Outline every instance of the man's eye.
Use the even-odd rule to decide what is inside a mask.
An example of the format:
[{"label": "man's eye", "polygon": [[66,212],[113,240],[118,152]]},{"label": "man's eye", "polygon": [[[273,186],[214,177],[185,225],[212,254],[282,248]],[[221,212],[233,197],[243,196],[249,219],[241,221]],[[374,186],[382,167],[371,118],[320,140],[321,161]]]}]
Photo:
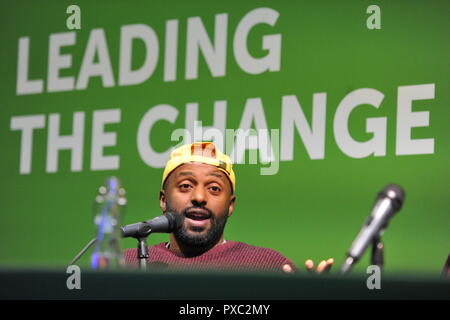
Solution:
[{"label": "man's eye", "polygon": [[183,184],[179,186],[183,189],[187,189],[191,186],[188,184]]},{"label": "man's eye", "polygon": [[216,186],[212,186],[211,189],[213,192],[219,192],[220,190],[220,188]]}]

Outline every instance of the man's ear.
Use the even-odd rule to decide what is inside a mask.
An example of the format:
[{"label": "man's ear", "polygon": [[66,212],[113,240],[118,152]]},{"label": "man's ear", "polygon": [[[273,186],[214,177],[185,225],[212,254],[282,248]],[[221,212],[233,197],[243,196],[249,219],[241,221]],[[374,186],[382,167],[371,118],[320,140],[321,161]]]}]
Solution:
[{"label": "man's ear", "polygon": [[162,189],[161,188],[159,197],[160,207],[163,213],[165,213],[167,209],[166,206],[166,198],[165,191]]},{"label": "man's ear", "polygon": [[232,215],[234,208],[236,198],[233,194],[230,201],[229,208],[228,217],[230,217]]}]

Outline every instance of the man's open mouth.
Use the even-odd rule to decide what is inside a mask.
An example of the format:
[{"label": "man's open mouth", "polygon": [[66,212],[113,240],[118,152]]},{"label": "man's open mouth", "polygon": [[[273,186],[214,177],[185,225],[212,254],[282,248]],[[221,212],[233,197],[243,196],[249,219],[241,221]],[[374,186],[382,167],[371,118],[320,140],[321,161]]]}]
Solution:
[{"label": "man's open mouth", "polygon": [[200,221],[202,220],[206,220],[210,218],[210,214],[206,210],[196,209],[192,209],[185,213],[186,218],[188,218],[192,220]]}]

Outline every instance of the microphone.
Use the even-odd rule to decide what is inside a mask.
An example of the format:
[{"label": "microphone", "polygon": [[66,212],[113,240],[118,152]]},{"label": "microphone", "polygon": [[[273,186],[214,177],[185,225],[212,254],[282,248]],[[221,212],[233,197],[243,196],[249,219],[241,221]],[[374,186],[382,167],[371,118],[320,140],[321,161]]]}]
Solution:
[{"label": "microphone", "polygon": [[177,229],[181,227],[182,223],[182,217],[175,213],[170,212],[146,221],[127,225],[120,228],[121,229],[122,237],[126,238],[127,237],[141,238],[146,237],[151,233],[170,233]]},{"label": "microphone", "polygon": [[[144,222],[137,223],[124,226],[120,228],[122,237],[133,237],[141,240],[146,237],[151,233],[170,233],[175,230],[181,227],[183,222],[183,218],[179,215],[175,213],[168,212],[168,213],[162,215]],[[74,265],[87,250],[94,245],[97,241],[97,237],[91,240],[72,260],[69,265]]]},{"label": "microphone", "polygon": [[348,252],[347,257],[341,269],[341,273],[344,274],[348,272],[351,268],[362,256],[369,245],[382,235],[388,224],[390,218],[401,209],[405,196],[404,190],[400,186],[393,184],[387,186],[378,193],[375,203],[370,215],[362,227],[359,233],[353,242]]}]

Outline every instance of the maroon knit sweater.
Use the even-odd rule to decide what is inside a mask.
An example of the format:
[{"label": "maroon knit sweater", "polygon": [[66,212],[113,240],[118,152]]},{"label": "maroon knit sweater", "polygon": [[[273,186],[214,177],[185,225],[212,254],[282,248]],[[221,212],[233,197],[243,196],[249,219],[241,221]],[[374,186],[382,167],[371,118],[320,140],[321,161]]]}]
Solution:
[{"label": "maroon knit sweater", "polygon": [[[241,242],[227,241],[225,244],[218,245],[206,252],[198,256],[192,257],[185,257],[172,251],[167,248],[165,243],[161,243],[148,247],[149,254],[148,263],[148,268],[181,269],[192,269],[199,270],[212,269],[229,270],[250,271],[254,270],[263,271],[278,271],[282,272],[282,266],[287,263],[292,267],[294,271],[298,271],[293,262],[274,250],[249,245]],[[130,267],[138,267],[137,249],[126,249],[124,252],[125,263]]]}]

